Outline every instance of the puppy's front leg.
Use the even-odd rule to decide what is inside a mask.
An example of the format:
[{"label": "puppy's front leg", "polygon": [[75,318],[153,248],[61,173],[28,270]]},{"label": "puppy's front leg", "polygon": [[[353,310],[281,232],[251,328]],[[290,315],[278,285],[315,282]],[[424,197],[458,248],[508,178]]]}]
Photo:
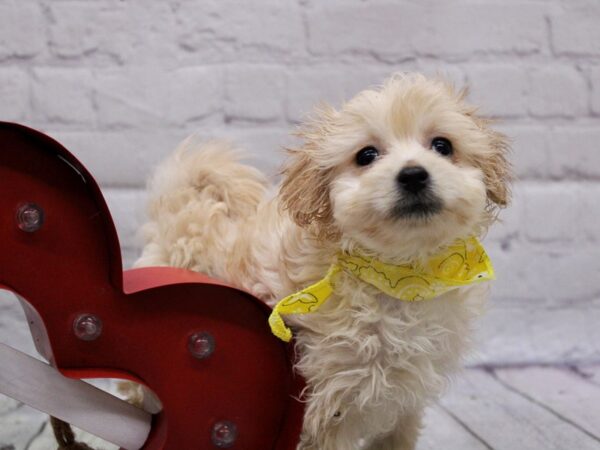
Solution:
[{"label": "puppy's front leg", "polygon": [[414,450],[422,425],[422,413],[421,412],[404,416],[400,420],[397,427],[393,433],[382,439],[378,440],[368,447],[368,450]]}]

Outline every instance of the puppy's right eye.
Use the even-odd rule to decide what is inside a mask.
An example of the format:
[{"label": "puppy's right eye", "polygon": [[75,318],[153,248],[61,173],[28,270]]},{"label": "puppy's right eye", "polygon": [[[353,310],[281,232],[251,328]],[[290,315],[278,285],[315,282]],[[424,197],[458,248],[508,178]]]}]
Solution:
[{"label": "puppy's right eye", "polygon": [[360,166],[366,166],[372,163],[376,159],[379,154],[378,150],[372,146],[367,146],[360,150],[355,156],[356,164]]}]

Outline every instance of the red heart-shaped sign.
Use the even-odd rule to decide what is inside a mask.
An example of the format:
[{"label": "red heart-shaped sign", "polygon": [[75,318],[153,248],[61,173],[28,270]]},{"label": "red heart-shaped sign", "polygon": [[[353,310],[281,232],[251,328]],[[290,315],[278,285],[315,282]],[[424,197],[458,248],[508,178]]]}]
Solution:
[{"label": "red heart-shaped sign", "polygon": [[38,132],[16,124],[0,123],[0,283],[22,299],[37,348],[63,374],[71,378],[106,377],[133,379],[150,387],[163,403],[163,410],[154,417],[152,431],[143,449],[185,450],[217,448],[211,438],[216,423],[235,423],[237,437],[231,448],[248,450],[291,449],[296,448],[302,419],[302,404],[296,400],[303,381],[293,373],[293,355],[291,349],[272,335],[267,324],[269,308],[251,295],[199,274],[175,268],[146,268],[122,272],[120,249],[112,219],[98,187],[88,171],[57,142]]}]

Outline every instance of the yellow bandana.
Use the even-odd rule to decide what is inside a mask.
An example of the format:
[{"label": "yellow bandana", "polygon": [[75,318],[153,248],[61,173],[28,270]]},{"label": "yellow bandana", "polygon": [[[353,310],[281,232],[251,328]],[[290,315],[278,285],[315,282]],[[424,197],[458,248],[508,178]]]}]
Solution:
[{"label": "yellow bandana", "polygon": [[269,322],[273,334],[287,342],[292,339],[292,332],[285,324],[281,316],[291,314],[305,314],[315,312],[333,294],[332,278],[339,272],[343,270],[374,286],[387,295],[408,302],[432,299],[452,289],[477,282],[494,279],[495,275],[491,262],[483,247],[475,237],[460,239],[440,253],[430,258],[424,265],[397,264],[387,264],[374,259],[357,255],[340,254],[323,279],[312,285],[279,301],[270,315]]}]

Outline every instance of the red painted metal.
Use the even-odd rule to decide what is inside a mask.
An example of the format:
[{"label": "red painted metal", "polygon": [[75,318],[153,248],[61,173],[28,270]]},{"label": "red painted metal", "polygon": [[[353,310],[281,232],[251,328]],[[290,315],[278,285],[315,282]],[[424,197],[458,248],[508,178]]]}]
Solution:
[{"label": "red painted metal", "polygon": [[[252,295],[200,274],[175,268],[148,268],[122,271],[120,248],[113,221],[97,184],[82,164],[60,144],[43,134],[20,125],[0,122],[0,285],[16,293],[22,301],[38,351],[65,375],[71,377],[114,377],[131,379],[148,385],[163,402],[163,411],[155,417],[152,431],[143,449],[183,450],[215,448],[210,440],[212,425],[223,419],[237,423],[239,434],[233,449],[254,450],[290,450],[296,448],[302,419],[302,404],[295,399],[303,383],[292,371],[293,354],[289,345],[285,345],[271,334],[267,322],[270,309]],[[40,230],[29,234],[17,228],[15,214],[19,205],[33,201],[45,211],[45,222]],[[103,332],[96,341],[78,340],[72,330],[73,319],[82,313],[94,313],[103,320]],[[194,359],[187,350],[187,339],[194,331],[207,331],[215,337],[216,349],[208,359]]]}]

